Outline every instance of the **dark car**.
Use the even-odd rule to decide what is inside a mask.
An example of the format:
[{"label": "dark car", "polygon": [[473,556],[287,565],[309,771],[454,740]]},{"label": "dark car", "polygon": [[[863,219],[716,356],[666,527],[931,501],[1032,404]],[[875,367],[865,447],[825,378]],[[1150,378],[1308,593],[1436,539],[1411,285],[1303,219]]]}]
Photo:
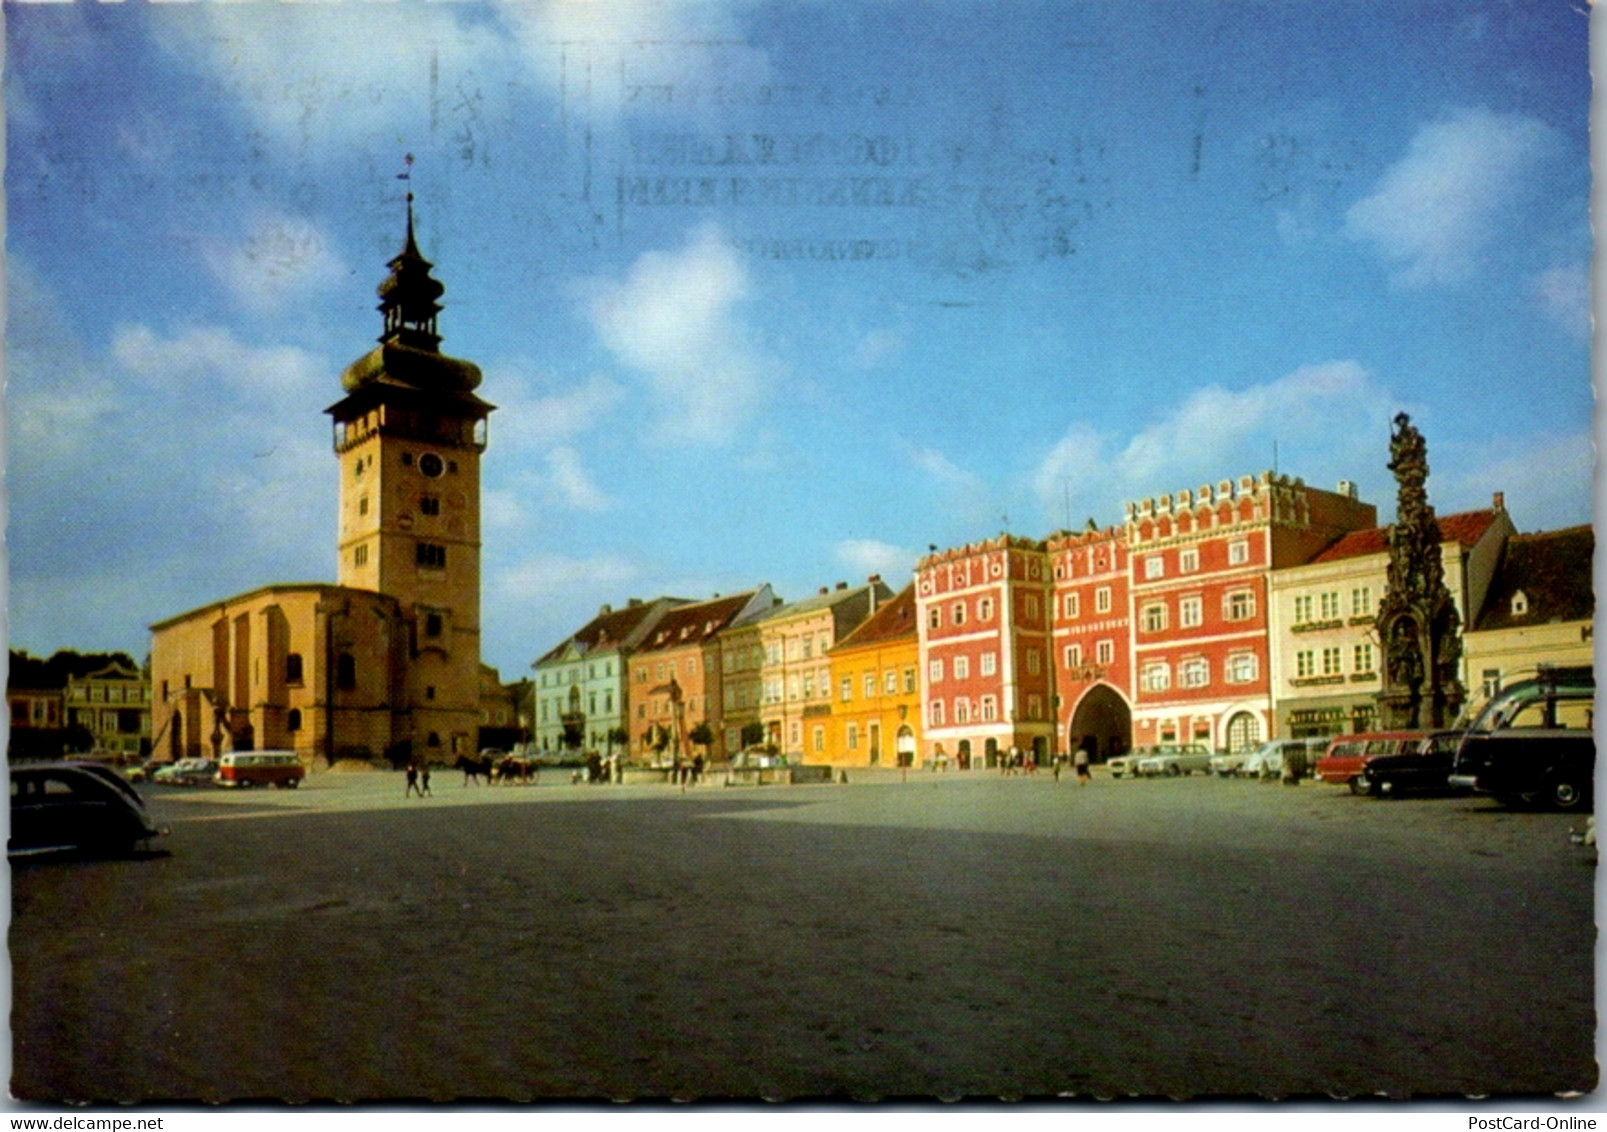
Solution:
[{"label": "dark car", "polygon": [[1369,756],[1364,761],[1358,784],[1361,790],[1375,797],[1396,798],[1406,793],[1448,793],[1453,789],[1448,781],[1462,733],[1458,731],[1433,732],[1423,739],[1414,751]]},{"label": "dark car", "polygon": [[1505,804],[1515,806],[1541,805],[1562,810],[1585,810],[1593,805],[1595,751],[1592,728],[1595,685],[1591,667],[1563,667],[1541,670],[1535,678],[1514,683],[1490,699],[1459,743],[1449,783],[1493,795]]},{"label": "dark car", "polygon": [[101,766],[64,762],[14,764],[10,769],[11,791],[11,829],[7,852],[10,857],[59,852],[77,852],[96,855],[125,855],[141,844],[168,831],[154,824],[137,792],[112,771]]}]

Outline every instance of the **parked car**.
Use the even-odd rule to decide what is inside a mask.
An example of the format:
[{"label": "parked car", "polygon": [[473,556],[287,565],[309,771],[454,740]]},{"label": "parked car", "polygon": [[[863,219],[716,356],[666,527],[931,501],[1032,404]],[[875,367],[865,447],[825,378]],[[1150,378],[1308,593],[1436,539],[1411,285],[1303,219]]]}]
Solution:
[{"label": "parked car", "polygon": [[294,750],[233,752],[223,755],[213,779],[218,785],[232,787],[245,787],[257,785],[271,785],[295,789],[305,775],[305,769],[298,754]]},{"label": "parked car", "polygon": [[1229,777],[1241,774],[1246,761],[1256,752],[1256,748],[1246,748],[1237,751],[1222,753],[1211,756],[1209,763],[1209,770],[1221,777]]},{"label": "parked car", "polygon": [[1407,752],[1366,756],[1358,784],[1362,791],[1376,797],[1395,798],[1410,792],[1448,792],[1452,789],[1449,783],[1453,760],[1462,735],[1461,731],[1439,731],[1426,736],[1415,749]]},{"label": "parked car", "polygon": [[1245,777],[1266,778],[1279,778],[1283,775],[1286,763],[1293,751],[1295,760],[1301,764],[1297,769],[1301,778],[1309,772],[1315,756],[1321,754],[1327,747],[1329,740],[1325,738],[1269,740],[1247,755],[1240,766],[1238,773]]},{"label": "parked car", "polygon": [[1211,753],[1204,745],[1190,744],[1177,746],[1163,746],[1152,749],[1151,753],[1138,761],[1134,773],[1144,776],[1175,776],[1209,772]]},{"label": "parked car", "polygon": [[171,785],[207,785],[212,783],[217,770],[217,764],[211,760],[201,759],[181,759],[171,764],[159,768],[152,773],[151,781],[158,784]]},{"label": "parked car", "polygon": [[140,844],[168,831],[154,824],[137,792],[109,768],[76,762],[16,763],[10,769],[11,795],[9,857],[62,852],[76,852],[101,855],[127,854]]},{"label": "parked car", "polygon": [[1595,686],[1591,667],[1567,667],[1543,670],[1534,678],[1514,683],[1490,699],[1459,742],[1449,781],[1451,785],[1489,793],[1508,805],[1543,805],[1562,810],[1590,809],[1593,803],[1595,751],[1592,729]]},{"label": "parked car", "polygon": [[1138,748],[1108,759],[1106,765],[1113,778],[1121,778],[1125,775],[1134,778],[1138,777],[1136,769],[1138,763],[1152,752],[1147,748]]},{"label": "parked car", "polygon": [[1412,752],[1430,732],[1414,730],[1369,732],[1336,736],[1329,744],[1326,753],[1316,761],[1316,776],[1325,782],[1348,786],[1353,794],[1365,794],[1367,787],[1361,776],[1365,762],[1369,756]]}]

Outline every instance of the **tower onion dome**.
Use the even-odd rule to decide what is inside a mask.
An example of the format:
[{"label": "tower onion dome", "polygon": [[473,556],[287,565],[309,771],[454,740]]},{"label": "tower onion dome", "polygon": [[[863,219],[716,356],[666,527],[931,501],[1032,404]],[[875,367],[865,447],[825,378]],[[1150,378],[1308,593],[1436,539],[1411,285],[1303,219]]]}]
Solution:
[{"label": "tower onion dome", "polygon": [[415,238],[412,199],[409,193],[406,242],[402,251],[388,262],[389,274],[377,287],[384,324],[379,346],[346,368],[341,385],[349,393],[373,382],[410,386],[424,392],[457,393],[472,391],[482,380],[478,366],[440,354],[436,321],[445,287],[430,274],[433,265],[420,254]]}]

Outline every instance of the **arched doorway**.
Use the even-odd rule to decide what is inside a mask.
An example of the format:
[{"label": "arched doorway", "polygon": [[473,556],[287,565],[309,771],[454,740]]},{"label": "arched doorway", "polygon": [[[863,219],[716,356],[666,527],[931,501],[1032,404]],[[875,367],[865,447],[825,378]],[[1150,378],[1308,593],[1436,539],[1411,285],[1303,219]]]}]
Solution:
[{"label": "arched doorway", "polygon": [[1230,717],[1226,727],[1227,748],[1230,753],[1251,750],[1260,745],[1261,739],[1260,721],[1256,715],[1247,711],[1241,711]]},{"label": "arched doorway", "polygon": [[957,765],[959,770],[969,770],[971,765],[971,742],[968,738],[959,741],[957,752]]},{"label": "arched doorway", "polygon": [[1127,703],[1115,689],[1105,684],[1095,684],[1080,700],[1073,714],[1067,733],[1067,751],[1076,751],[1079,747],[1089,750],[1091,761],[1102,762],[1129,749],[1132,743],[1131,716]]}]

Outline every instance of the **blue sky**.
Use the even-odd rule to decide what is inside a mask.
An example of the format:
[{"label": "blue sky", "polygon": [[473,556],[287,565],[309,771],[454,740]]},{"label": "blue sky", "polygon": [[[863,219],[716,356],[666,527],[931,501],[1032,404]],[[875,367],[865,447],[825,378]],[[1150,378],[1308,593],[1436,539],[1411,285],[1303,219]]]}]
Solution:
[{"label": "blue sky", "polygon": [[1389,520],[1388,419],[1407,410],[1429,439],[1431,499],[1442,514],[1486,505],[1497,490],[1524,531],[1590,521],[1592,493],[1587,16],[1569,3],[882,2],[136,3],[7,3],[9,617],[13,647],[148,650],[148,623],[268,582],[334,580],[336,470],[324,408],[339,398],[339,372],[380,333],[374,288],[403,238],[403,154],[413,153],[420,243],[446,287],[442,348],[481,364],[494,413],[484,481],[483,655],[510,679],[605,603],[669,592],[700,597],[769,582],[788,600],[877,571],[901,585],[925,547],[1119,520],[1124,501],[1272,468],[1326,487],[1350,478]]}]

